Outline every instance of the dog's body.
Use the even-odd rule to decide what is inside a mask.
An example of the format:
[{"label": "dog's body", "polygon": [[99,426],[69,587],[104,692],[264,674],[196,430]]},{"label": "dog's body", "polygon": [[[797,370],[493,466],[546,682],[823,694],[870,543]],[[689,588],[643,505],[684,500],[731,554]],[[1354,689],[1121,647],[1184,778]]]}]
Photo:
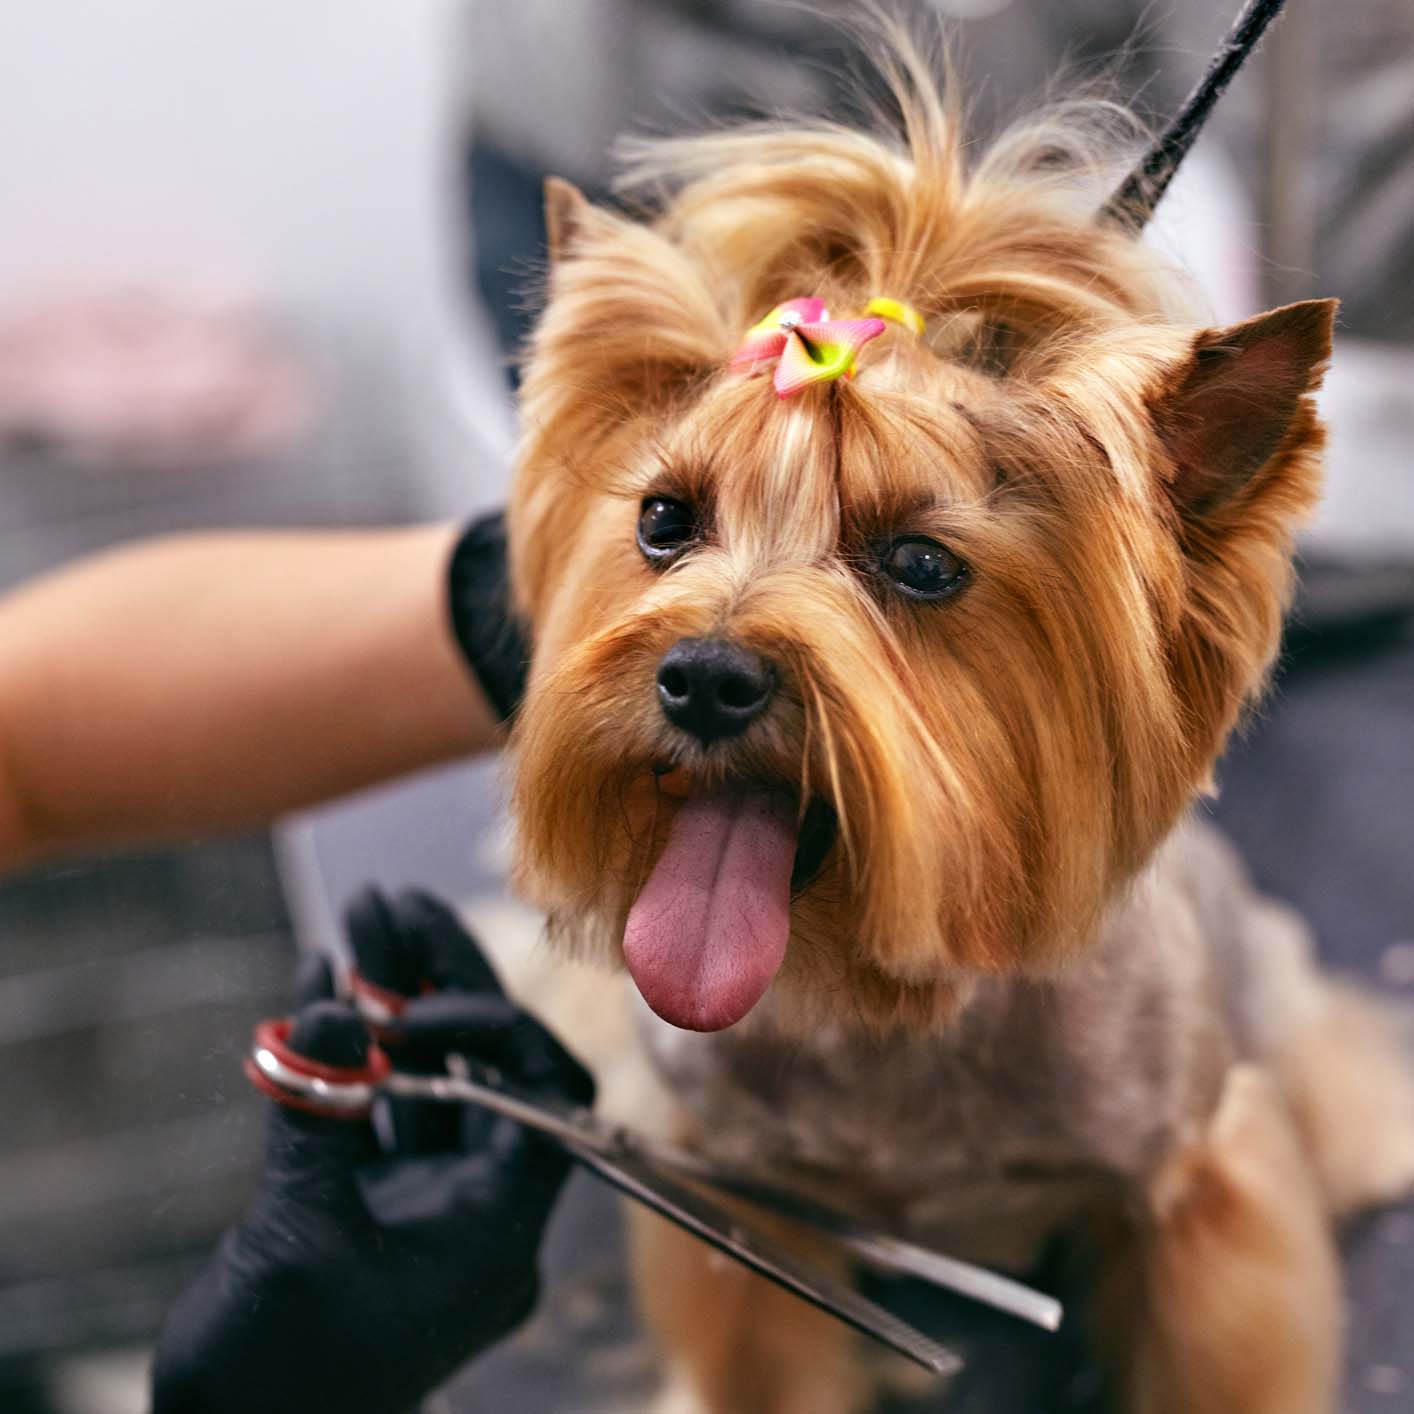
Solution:
[{"label": "dog's body", "polygon": [[[769,1000],[742,1025],[707,1036],[672,1028],[643,1010],[641,1027],[656,1075],[676,1100],[676,1137],[734,1165],[748,1166],[939,1250],[1024,1273],[1058,1234],[1081,1234],[1107,1274],[1101,1321],[1119,1329],[1133,1409],[1284,1414],[1333,1409],[1341,1317],[1330,1220],[1405,1191],[1414,1179],[1414,1123],[1404,1053],[1386,1019],[1363,997],[1320,976],[1301,919],[1253,890],[1228,846],[1209,826],[1191,820],[1174,831],[1138,884],[1109,912],[1093,950],[1052,978],[982,979],[944,1030],[871,1035],[845,1023],[802,1036],[772,1024]],[[755,1305],[776,1301],[717,1268],[693,1244],[638,1218],[648,1309],[686,1354],[684,1379],[664,1409],[852,1410],[864,1395],[828,1324],[803,1311],[778,1313],[813,1334],[794,1343],[757,1334]],[[695,1338],[713,1299],[741,1306],[727,1351]],[[1213,1324],[1214,1347],[1183,1327],[1188,1300]],[[740,1374],[753,1358],[777,1364],[774,1386]],[[704,1372],[691,1353],[703,1343],[716,1357]],[[1156,1334],[1172,1318],[1180,1332]]]},{"label": "dog's body", "polygon": [[[1179,281],[1127,231],[1098,222],[1083,178],[1094,149],[1053,121],[1008,138],[968,171],[958,127],[905,42],[897,50],[904,148],[836,129],[731,133],[660,152],[648,169],[678,185],[655,226],[634,225],[554,188],[549,207],[557,265],[525,380],[526,433],[510,520],[516,601],[535,633],[533,675],[516,735],[521,880],[562,940],[626,960],[648,1004],[684,1032],[654,1031],[652,1052],[679,1097],[682,1134],[962,1253],[1019,1265],[1055,1230],[1085,1225],[1105,1248],[1100,1297],[1131,1409],[1292,1414],[1332,1407],[1340,1307],[1329,1215],[1396,1190],[1414,1176],[1414,1128],[1399,1062],[1369,1008],[1317,977],[1298,923],[1251,893],[1223,850],[1187,816],[1243,706],[1263,687],[1289,590],[1291,533],[1316,496],[1322,435],[1309,397],[1329,349],[1330,304],[1295,305],[1224,330],[1203,330]],[[647,1309],[674,1357],[674,1399],[725,1414],[832,1414],[865,1396],[841,1329],[745,1274],[713,1267],[691,1240],[650,1225],[638,1245]],[[821,301],[848,316],[881,299],[927,318],[869,332],[855,378],[789,390],[727,367],[744,330]]]},{"label": "dog's body", "polygon": [[739,1026],[707,1036],[674,1029],[649,1015],[644,1024],[655,1067],[690,1118],[689,1134],[716,1156],[833,1189],[832,1195],[944,1250],[1020,1271],[1038,1258],[1043,1241],[1126,1189],[1141,1187],[1163,1158],[1207,1123],[1232,1063],[1278,1064],[1283,1050],[1319,1013],[1317,987],[1298,921],[1250,892],[1216,835],[1192,824],[1175,833],[1133,894],[1110,915],[1093,950],[1051,979],[983,978],[946,1029],[875,1037],[844,1026],[824,1028],[806,1039],[772,1027],[769,999]]}]

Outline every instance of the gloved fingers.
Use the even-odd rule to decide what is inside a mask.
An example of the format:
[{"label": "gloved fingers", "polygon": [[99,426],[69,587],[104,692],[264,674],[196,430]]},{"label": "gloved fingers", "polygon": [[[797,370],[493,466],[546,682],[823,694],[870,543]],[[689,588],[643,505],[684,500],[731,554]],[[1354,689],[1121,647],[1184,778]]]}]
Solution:
[{"label": "gloved fingers", "polygon": [[314,999],[294,1016],[286,1042],[287,1046],[300,1057],[324,1066],[355,1070],[367,1067],[372,1040],[367,1027],[352,1005],[330,998]]},{"label": "gloved fingers", "polygon": [[423,997],[410,1004],[388,1036],[389,1053],[395,1058],[408,1047],[418,1056],[458,1054],[498,1070],[516,1086],[584,1106],[592,1105],[596,1088],[590,1074],[541,1023],[503,996],[444,992]]},{"label": "gloved fingers", "polygon": [[[397,1158],[385,1157],[361,1168],[358,1179],[366,1207],[376,1223],[386,1229],[436,1226],[467,1255],[478,1250],[490,1266],[521,1267],[532,1256],[571,1161],[554,1142],[541,1140],[510,1120],[497,1120],[486,1142],[473,1152]],[[454,1228],[465,1232],[464,1240],[454,1240]]]},{"label": "gloved fingers", "polygon": [[418,995],[422,988],[417,961],[403,936],[391,902],[376,886],[368,885],[357,893],[345,909],[344,919],[356,968],[364,978],[385,990],[409,997]]},{"label": "gloved fingers", "polygon": [[306,953],[299,960],[296,967],[294,987],[294,1007],[297,1012],[314,1002],[333,999],[336,993],[331,966],[327,957],[319,953]]},{"label": "gloved fingers", "polygon": [[495,1038],[512,1029],[524,1013],[509,999],[499,994],[444,991],[427,994],[410,1002],[404,1012],[384,1029],[385,1040],[396,1052],[411,1048],[419,1052],[426,1051],[442,1056],[454,1050],[473,1055],[480,1046],[497,1045]]},{"label": "gloved fingers", "polygon": [[[416,1073],[445,1073],[448,1055],[457,1054],[501,1072],[514,1085],[572,1103],[592,1104],[594,1089],[588,1074],[545,1029],[503,996],[449,991],[427,995],[414,1001],[383,1036],[384,1047],[397,1068]],[[459,1106],[429,1101],[392,1099],[389,1108],[396,1150],[402,1156],[471,1152],[487,1144],[491,1115],[476,1105]]]},{"label": "gloved fingers", "polygon": [[495,1174],[495,1185],[515,1207],[515,1218],[531,1232],[539,1233],[555,1204],[573,1163],[570,1153],[558,1141],[507,1118],[497,1117],[481,1145],[479,1169],[470,1163],[464,1164],[456,1190],[461,1210],[468,1210],[488,1174]]},{"label": "gloved fingers", "polygon": [[[367,1115],[354,1118],[317,1113],[281,1103],[273,1104],[268,1129],[266,1173],[267,1187],[325,1205],[353,1195],[352,1171],[377,1153],[376,1141]],[[331,999],[311,1002],[294,1017],[285,1045],[297,1055],[320,1065],[357,1071],[367,1067],[371,1039],[366,1026],[352,1006]]]},{"label": "gloved fingers", "polygon": [[362,976],[379,987],[412,998],[429,989],[451,988],[473,992],[502,992],[496,974],[455,914],[432,895],[414,889],[401,892],[393,902],[372,886],[358,894],[345,913],[355,963]]},{"label": "gloved fingers", "polygon": [[401,891],[394,903],[394,913],[420,968],[422,978],[434,988],[500,994],[503,990],[496,972],[476,941],[451,908],[431,894],[419,889]]},{"label": "gloved fingers", "polygon": [[[355,964],[365,981],[408,998],[407,1006],[379,1034],[396,1067],[411,1073],[443,1072],[448,1054],[459,1053],[503,1071],[513,1083],[577,1103],[592,1103],[593,1081],[554,1038],[505,998],[493,969],[451,909],[425,891],[405,890],[393,901],[371,887],[358,896],[346,912]],[[395,1149],[403,1157],[474,1151],[488,1143],[490,1119],[483,1110],[399,1098],[387,1102]]]},{"label": "gloved fingers", "polygon": [[[499,993],[493,976],[450,911],[425,895],[403,893],[395,901],[371,886],[357,896],[345,914],[355,966],[364,981],[414,1002],[447,973],[457,973],[491,996]],[[458,1107],[403,1098],[385,1101],[394,1150],[402,1156],[460,1152],[466,1126]],[[399,1068],[410,1073],[435,1073],[445,1070],[446,1048],[438,1044],[422,1045],[395,1034],[396,1018],[379,1030],[385,1046]],[[461,960],[462,953],[471,959],[470,964]]]},{"label": "gloved fingers", "polygon": [[[428,894],[407,890],[392,900],[369,888],[355,902],[349,913],[350,938],[356,966],[365,980],[409,999],[412,1010],[445,996],[468,1001],[501,997],[496,976],[452,911]],[[402,1156],[456,1153],[484,1142],[487,1119],[444,1104],[398,1099],[387,1102],[394,1148]],[[449,1045],[442,1035],[404,1034],[400,1016],[385,1024],[384,1043],[399,1069],[414,1073],[444,1072]]]}]

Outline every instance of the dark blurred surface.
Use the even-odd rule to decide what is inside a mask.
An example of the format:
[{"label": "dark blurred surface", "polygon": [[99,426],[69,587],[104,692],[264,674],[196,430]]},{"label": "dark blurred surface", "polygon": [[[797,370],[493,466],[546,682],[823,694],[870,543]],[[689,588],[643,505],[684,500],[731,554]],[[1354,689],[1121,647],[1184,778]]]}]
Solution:
[{"label": "dark blurred surface", "polygon": [[[1205,138],[1231,161],[1243,197],[1258,209],[1268,305],[1333,291],[1344,300],[1344,329],[1372,339],[1407,342],[1414,333],[1414,201],[1414,8],[1405,0],[1352,0],[1340,5],[1288,0],[1284,16],[1217,109]],[[595,188],[606,187],[613,171],[612,143],[621,133],[687,131],[737,111],[847,113],[848,23],[862,17],[850,0],[600,0],[595,6],[567,7],[558,0],[522,0],[514,6],[480,8],[465,32],[475,75],[475,117],[480,136],[528,164]],[[1101,71],[1113,78],[1115,95],[1150,121],[1161,122],[1174,112],[1241,9],[1240,0],[1082,0],[1026,5],[1010,0],[899,0],[888,8],[909,18],[927,35],[947,18],[970,105],[982,130]]]},{"label": "dark blurred surface", "polygon": [[466,157],[466,177],[476,198],[472,210],[475,232],[475,255],[470,272],[471,282],[487,308],[503,355],[507,377],[514,388],[518,383],[517,360],[533,324],[543,275],[546,234],[543,198],[543,173],[488,142],[477,141],[469,145]]},{"label": "dark blurred surface", "polygon": [[294,948],[266,837],[49,867],[0,886],[0,1112],[0,1409],[50,1411],[48,1362],[72,1353],[149,1342],[173,1298],[244,1203],[259,1168],[264,1102],[242,1079],[237,1061],[254,1021],[285,1007]]}]

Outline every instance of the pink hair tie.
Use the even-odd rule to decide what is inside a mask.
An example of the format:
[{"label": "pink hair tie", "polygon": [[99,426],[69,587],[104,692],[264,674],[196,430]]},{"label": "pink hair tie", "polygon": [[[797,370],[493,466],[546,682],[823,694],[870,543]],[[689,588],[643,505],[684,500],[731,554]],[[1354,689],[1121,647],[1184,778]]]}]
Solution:
[{"label": "pink hair tie", "polygon": [[822,299],[800,297],[781,304],[749,330],[745,340],[728,364],[733,371],[755,374],[774,364],[773,384],[780,399],[794,395],[807,385],[852,375],[858,350],[885,330],[885,320],[875,317],[859,320],[831,320]]}]

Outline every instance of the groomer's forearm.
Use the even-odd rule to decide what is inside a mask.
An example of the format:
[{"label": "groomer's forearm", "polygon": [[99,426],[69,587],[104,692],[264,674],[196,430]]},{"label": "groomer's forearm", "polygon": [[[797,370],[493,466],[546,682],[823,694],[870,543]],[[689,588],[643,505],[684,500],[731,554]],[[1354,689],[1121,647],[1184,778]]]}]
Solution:
[{"label": "groomer's forearm", "polygon": [[497,744],[495,717],[458,655],[446,618],[446,566],[457,528],[441,526],[391,531],[218,534],[149,541],[84,561],[0,598],[0,869],[46,854],[106,842],[162,838],[248,826],[411,770]]}]

